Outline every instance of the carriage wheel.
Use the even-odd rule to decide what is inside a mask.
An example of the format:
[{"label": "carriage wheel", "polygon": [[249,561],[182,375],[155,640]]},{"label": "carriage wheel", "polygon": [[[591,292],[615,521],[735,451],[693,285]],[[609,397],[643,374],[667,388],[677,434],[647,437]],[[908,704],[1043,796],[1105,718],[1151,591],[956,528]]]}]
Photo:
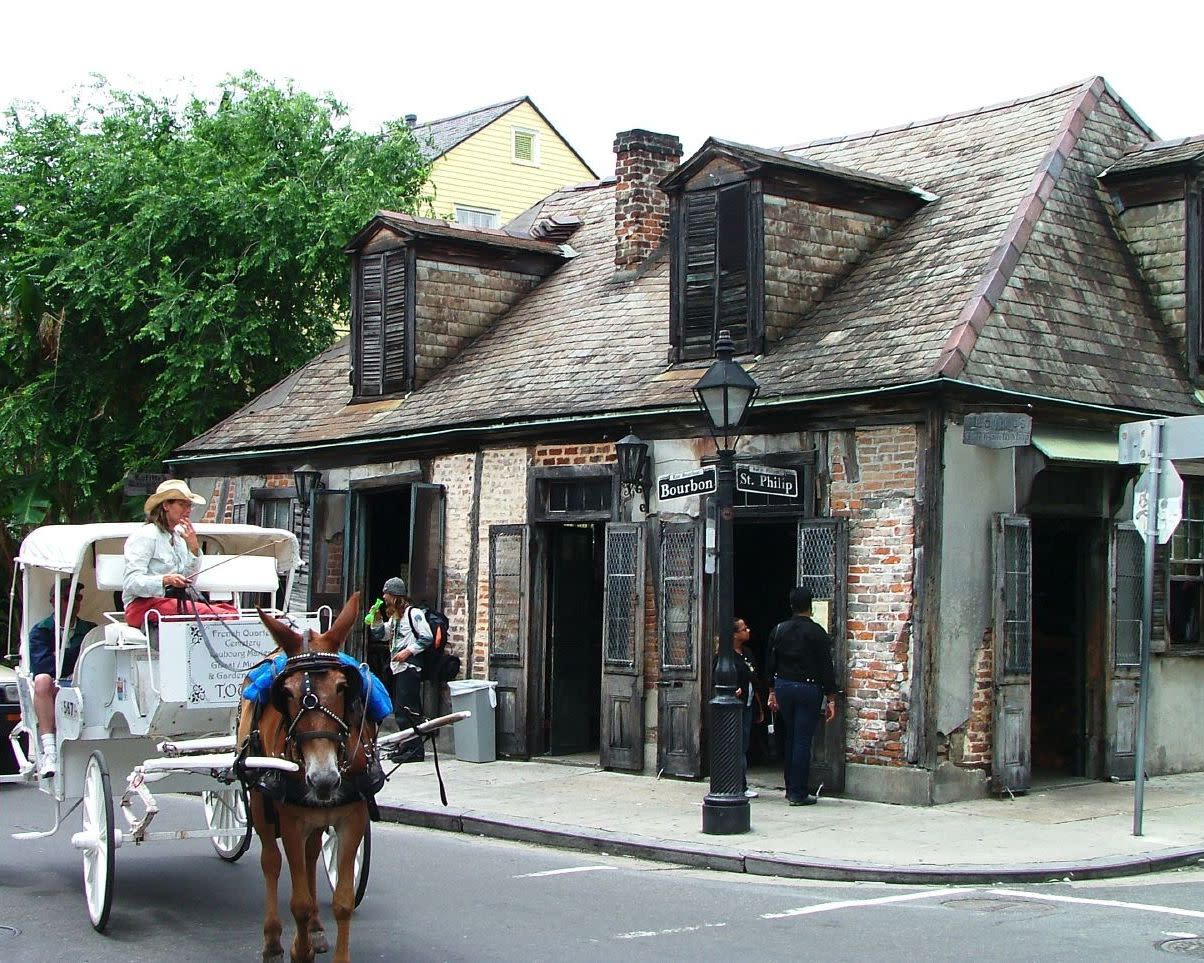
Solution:
[{"label": "carriage wheel", "polygon": [[252,828],[249,821],[246,790],[240,785],[233,785],[221,790],[207,790],[202,792],[206,823],[210,830],[222,830],[223,834],[211,838],[214,849],[223,860],[234,863],[249,849],[252,837]]},{"label": "carriage wheel", "polygon": [[[358,907],[364,897],[369,876],[371,853],[371,822],[365,826],[365,832],[357,851],[354,864],[355,890],[354,906]],[[339,842],[337,834],[326,829],[322,838],[322,856],[329,884],[333,893],[338,883],[338,860]]]},{"label": "carriage wheel", "polygon": [[101,751],[92,751],[86,767],[83,794],[83,836],[86,842],[83,848],[84,887],[88,913],[93,927],[99,932],[105,931],[111,909],[115,870],[114,808],[109,773]]}]

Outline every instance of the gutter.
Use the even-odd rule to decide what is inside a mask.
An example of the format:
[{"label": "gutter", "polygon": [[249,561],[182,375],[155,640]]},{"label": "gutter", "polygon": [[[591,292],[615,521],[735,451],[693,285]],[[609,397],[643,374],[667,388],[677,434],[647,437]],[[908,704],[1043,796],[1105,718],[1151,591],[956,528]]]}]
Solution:
[{"label": "gutter", "polygon": [[[503,421],[471,426],[458,426],[380,436],[367,436],[306,445],[269,447],[228,452],[175,456],[164,461],[169,467],[270,458],[303,453],[335,453],[349,449],[430,440],[446,440],[495,430],[510,431],[635,419],[696,414],[698,410],[695,405],[682,404],[655,408]],[[789,395],[755,403],[756,410],[775,410],[788,407],[864,397],[901,394],[939,387],[971,389],[1005,395],[1029,402],[1038,402],[1064,406],[1082,410],[1142,418],[1163,417],[1165,413],[1080,402],[983,385],[942,377],[936,377],[900,385],[836,391],[817,394]]]}]

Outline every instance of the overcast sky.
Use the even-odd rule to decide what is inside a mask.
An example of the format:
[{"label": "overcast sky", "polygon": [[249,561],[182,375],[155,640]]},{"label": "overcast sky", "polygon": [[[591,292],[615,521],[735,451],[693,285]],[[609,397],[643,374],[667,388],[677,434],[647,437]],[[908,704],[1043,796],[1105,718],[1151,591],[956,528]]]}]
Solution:
[{"label": "overcast sky", "polygon": [[1201,0],[930,2],[847,0],[842,3],[696,2],[510,3],[457,0],[327,3],[244,0],[61,2],[5,3],[1,14],[0,105],[26,99],[57,108],[69,102],[71,89],[97,71],[122,87],[162,94],[212,91],[223,76],[249,68],[316,93],[330,91],[349,106],[353,125],[367,131],[410,112],[425,121],[527,94],[601,176],[613,172],[612,141],[616,131],[637,127],[679,135],[689,155],[709,134],[768,148],[899,124],[1030,95],[1101,74],[1162,139],[1204,133],[1204,100],[1200,78],[1204,17]]}]

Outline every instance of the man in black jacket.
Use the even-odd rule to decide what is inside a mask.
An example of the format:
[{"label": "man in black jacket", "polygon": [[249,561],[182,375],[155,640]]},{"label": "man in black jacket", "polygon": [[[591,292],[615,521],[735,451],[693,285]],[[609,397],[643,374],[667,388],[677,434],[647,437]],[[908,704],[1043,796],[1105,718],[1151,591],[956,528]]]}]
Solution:
[{"label": "man in black jacket", "polygon": [[768,700],[770,710],[777,712],[784,727],[785,743],[784,769],[787,799],[790,805],[811,805],[817,803],[817,797],[807,794],[812,740],[822,712],[826,721],[831,722],[836,716],[835,698],[838,693],[831,657],[831,640],[825,630],[811,619],[813,592],[807,587],[797,587],[790,592],[792,618],[777,625],[771,633],[768,646],[767,673],[772,685]]}]

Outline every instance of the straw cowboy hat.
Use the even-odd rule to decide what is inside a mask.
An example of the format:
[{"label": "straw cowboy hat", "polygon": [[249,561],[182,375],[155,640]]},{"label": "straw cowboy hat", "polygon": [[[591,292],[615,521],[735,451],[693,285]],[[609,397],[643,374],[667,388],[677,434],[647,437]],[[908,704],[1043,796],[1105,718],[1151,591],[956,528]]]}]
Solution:
[{"label": "straw cowboy hat", "polygon": [[165,501],[176,499],[186,499],[197,505],[206,505],[206,499],[192,492],[183,480],[169,479],[160,484],[154,493],[147,498],[144,504],[144,512],[148,514]]}]

